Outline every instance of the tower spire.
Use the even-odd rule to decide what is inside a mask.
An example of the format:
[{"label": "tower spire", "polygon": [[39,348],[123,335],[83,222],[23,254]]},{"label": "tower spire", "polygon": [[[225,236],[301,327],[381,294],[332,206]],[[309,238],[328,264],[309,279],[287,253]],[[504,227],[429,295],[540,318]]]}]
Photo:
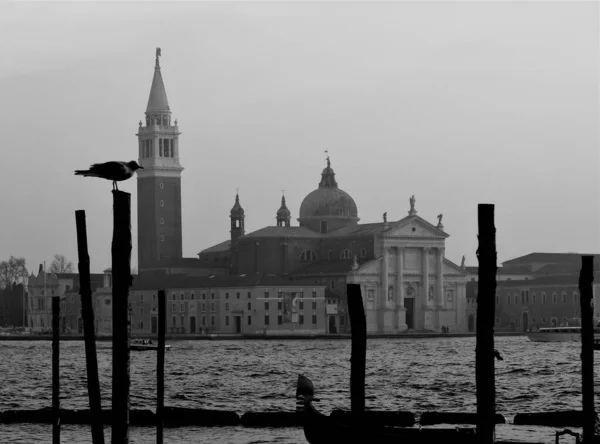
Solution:
[{"label": "tower spire", "polygon": [[156,47],[155,70],[150,93],[146,113],[148,115],[152,113],[164,113],[171,114],[169,106],[165,88],[161,73],[159,59],[161,56],[161,49]]}]

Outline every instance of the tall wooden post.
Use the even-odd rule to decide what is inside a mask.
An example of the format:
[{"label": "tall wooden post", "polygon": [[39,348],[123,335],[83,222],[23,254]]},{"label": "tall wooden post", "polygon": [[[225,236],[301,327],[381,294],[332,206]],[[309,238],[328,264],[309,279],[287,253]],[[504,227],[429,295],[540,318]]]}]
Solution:
[{"label": "tall wooden post", "polygon": [[495,237],[496,231],[494,224],[494,204],[478,204],[478,216],[479,246],[477,253],[479,264],[479,273],[477,303],[476,342],[476,380],[477,414],[476,430],[479,444],[492,444],[495,439],[495,389],[494,346],[495,304],[496,284],[497,258]]},{"label": "tall wooden post", "polygon": [[366,344],[367,340],[366,331],[366,320],[360,285],[356,284],[347,284],[348,305],[351,327],[351,380],[350,384],[351,400],[351,414],[357,416],[363,414],[365,410],[365,378],[366,356]]},{"label": "tall wooden post", "polygon": [[132,245],[130,203],[130,194],[117,190],[113,190],[113,207],[114,227],[112,245],[112,268],[113,284],[112,293],[113,339],[112,406],[112,444],[129,444],[129,432],[130,350],[129,346],[130,334],[129,293],[132,280],[130,265]]},{"label": "tall wooden post", "polygon": [[60,444],[60,409],[59,386],[60,382],[59,377],[60,352],[59,341],[60,300],[59,295],[52,297],[52,331],[53,335],[52,342],[52,407],[53,417],[52,422],[53,440],[53,444]]},{"label": "tall wooden post", "polygon": [[593,319],[594,305],[592,284],[594,279],[593,272],[593,256],[582,256],[582,266],[579,279],[579,288],[580,292],[582,348],[581,356],[582,362],[582,391],[583,425],[583,442],[588,444],[594,441],[595,412],[594,397],[594,330]]},{"label": "tall wooden post", "polygon": [[87,380],[88,392],[91,417],[91,422],[92,440],[93,444],[104,444],[104,437],[101,407],[101,399],[97,360],[95,328],[90,277],[90,260],[88,251],[86,221],[84,209],[75,211],[76,219],[77,240],[78,248],[78,265],[80,286],[86,358]]},{"label": "tall wooden post", "polygon": [[164,371],[165,349],[166,319],[166,294],[165,290],[160,290],[158,293],[158,340],[157,363],[157,406],[156,410],[157,430],[157,444],[163,444],[163,439],[164,419],[163,415],[164,407]]}]

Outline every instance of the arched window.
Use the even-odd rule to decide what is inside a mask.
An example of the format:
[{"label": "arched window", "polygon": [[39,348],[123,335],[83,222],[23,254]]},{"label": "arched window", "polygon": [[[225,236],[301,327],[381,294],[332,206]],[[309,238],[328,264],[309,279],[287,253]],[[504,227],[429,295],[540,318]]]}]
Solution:
[{"label": "arched window", "polygon": [[308,250],[304,250],[301,255],[300,260],[304,262],[311,261],[315,261],[316,259],[316,255],[312,250],[306,249]]},{"label": "arched window", "polygon": [[351,254],[350,250],[346,249],[344,250],[343,250],[340,257],[342,258],[340,259],[349,259],[351,258]]}]

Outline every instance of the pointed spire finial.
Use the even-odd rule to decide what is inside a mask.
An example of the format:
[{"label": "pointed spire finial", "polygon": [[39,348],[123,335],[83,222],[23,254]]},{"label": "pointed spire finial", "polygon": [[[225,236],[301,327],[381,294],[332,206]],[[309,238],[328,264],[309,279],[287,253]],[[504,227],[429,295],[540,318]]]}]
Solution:
[{"label": "pointed spire finial", "polygon": [[161,55],[161,48],[157,47],[156,50],[156,62],[155,67],[160,69],[159,58]]}]

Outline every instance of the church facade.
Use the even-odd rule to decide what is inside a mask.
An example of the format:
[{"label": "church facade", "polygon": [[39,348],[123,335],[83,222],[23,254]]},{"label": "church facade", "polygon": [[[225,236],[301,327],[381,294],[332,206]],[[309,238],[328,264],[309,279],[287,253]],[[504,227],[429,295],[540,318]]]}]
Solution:
[{"label": "church facade", "polygon": [[291,226],[291,214],[284,197],[276,214],[276,224],[246,234],[244,228],[245,213],[238,194],[231,212],[231,238],[199,253],[200,261],[206,264],[228,262],[232,274],[253,274],[268,273],[289,276],[293,279],[309,279],[326,285],[337,296],[337,300],[330,299],[327,305],[338,306],[328,314],[330,327],[337,331],[344,331],[348,324],[346,305],[346,283],[355,283],[361,286],[367,317],[367,328],[370,333],[400,333],[408,330],[423,331],[441,331],[443,326],[455,332],[466,332],[466,289],[467,275],[464,265],[460,266],[445,258],[445,242],[448,236],[444,231],[440,216],[436,226],[417,215],[414,196],[410,198],[410,209],[407,216],[401,220],[388,222],[385,213],[383,222],[359,224],[358,209],[352,197],[338,187],[331,161],[327,157],[327,166],[322,172],[319,187],[305,197],[300,207],[299,226]]}]

